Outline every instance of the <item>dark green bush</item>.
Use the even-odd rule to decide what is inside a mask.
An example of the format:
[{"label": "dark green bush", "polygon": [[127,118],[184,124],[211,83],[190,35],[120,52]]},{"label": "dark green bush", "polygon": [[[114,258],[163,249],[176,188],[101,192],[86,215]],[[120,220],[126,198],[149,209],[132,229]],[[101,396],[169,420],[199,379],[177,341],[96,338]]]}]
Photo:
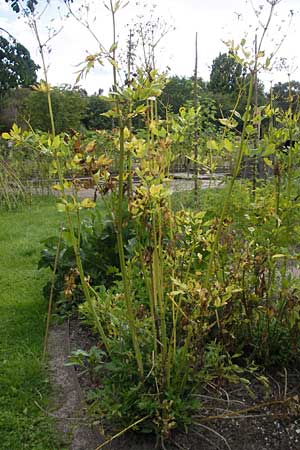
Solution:
[{"label": "dark green bush", "polygon": [[[116,234],[111,216],[102,205],[85,216],[81,223],[80,231],[81,235],[80,244],[80,253],[86,277],[89,277],[89,282],[93,287],[103,285],[109,288],[119,277],[119,260],[116,242]],[[55,279],[54,292],[54,298],[58,304],[60,311],[68,311],[81,302],[83,297],[80,286],[80,282],[77,270],[75,257],[68,229],[63,230],[60,245],[58,263]],[[43,240],[44,247],[42,251],[38,266],[40,268],[49,268],[53,270],[59,239],[56,235]],[[129,224],[124,230],[124,241],[128,242],[132,236]],[[49,299],[51,283],[50,281],[44,286],[44,296]]]}]

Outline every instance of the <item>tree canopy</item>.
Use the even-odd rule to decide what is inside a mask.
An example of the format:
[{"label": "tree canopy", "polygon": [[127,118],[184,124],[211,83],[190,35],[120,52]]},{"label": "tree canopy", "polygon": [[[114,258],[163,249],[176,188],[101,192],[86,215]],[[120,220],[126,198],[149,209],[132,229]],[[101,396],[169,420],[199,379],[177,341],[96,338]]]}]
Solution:
[{"label": "tree canopy", "polygon": [[[63,85],[52,89],[51,94],[53,113],[54,113],[57,132],[61,132],[71,128],[79,128],[81,124],[81,120],[83,116],[86,106],[86,96],[84,91],[73,89],[67,85]],[[44,131],[50,131],[51,127],[47,96],[45,92],[37,91],[32,91],[25,100],[23,105],[22,114],[28,121],[33,129]]]},{"label": "tree canopy", "polygon": [[[221,53],[213,60],[208,87],[210,94],[214,99],[219,110],[219,115],[227,117],[236,106],[236,101],[240,92],[240,102],[237,106],[237,111],[242,114],[245,109],[247,98],[247,94],[250,81],[250,76],[244,70],[241,64],[236,61],[231,53]],[[262,83],[258,80],[258,105],[262,105],[265,102],[264,87]]]},{"label": "tree canopy", "polygon": [[9,40],[0,35],[0,97],[7,93],[9,89],[21,86],[24,87],[28,87],[36,82],[36,73],[39,67],[34,62],[31,58],[28,50],[21,44],[11,37]]},{"label": "tree canopy", "polygon": [[[165,87],[163,91],[160,99],[163,105],[171,107],[172,112],[178,114],[180,107],[184,106],[188,101],[192,101],[193,97],[193,79],[189,78],[176,76],[173,76],[168,79],[168,82]],[[204,84],[201,78],[198,82],[198,86],[203,88]]]},{"label": "tree canopy", "polygon": [[103,129],[110,129],[112,126],[112,122],[109,118],[102,115],[102,113],[108,111],[111,107],[107,100],[103,99],[100,95],[93,95],[86,98],[86,108],[83,115],[82,119],[82,123],[88,130]]},{"label": "tree canopy", "polygon": [[242,67],[233,57],[230,53],[220,53],[213,61],[210,76],[209,89],[213,92],[231,93],[236,92],[240,89],[241,85],[244,82],[245,74]]},{"label": "tree canopy", "polygon": [[273,92],[274,102],[275,106],[280,107],[285,111],[289,108],[290,104],[294,112],[298,107],[299,110],[300,90],[300,82],[293,80],[289,81],[291,82],[280,83],[275,84],[273,88]]},{"label": "tree canopy", "polygon": [[[32,13],[33,13],[35,9],[38,4],[38,0],[4,0],[7,2],[5,3],[10,3],[10,5],[13,11],[17,13],[19,13],[21,10],[21,3],[23,7],[23,8]],[[66,4],[67,3],[71,3],[74,1],[72,0],[64,0]]]},{"label": "tree canopy", "polygon": [[33,12],[38,2],[37,0],[25,0],[27,1],[21,0],[4,0],[7,2],[5,3],[10,3],[11,8],[17,13],[19,13],[21,9],[20,7],[21,3],[24,3],[26,8],[31,12]]},{"label": "tree canopy", "polygon": [[[181,77],[176,75],[170,77],[166,85],[163,90],[158,107],[160,116],[165,117],[167,107],[173,114],[178,114],[181,107],[189,105],[193,102],[194,94],[194,82],[193,77]],[[201,98],[206,91],[206,83],[199,77],[197,85],[197,97]]]}]

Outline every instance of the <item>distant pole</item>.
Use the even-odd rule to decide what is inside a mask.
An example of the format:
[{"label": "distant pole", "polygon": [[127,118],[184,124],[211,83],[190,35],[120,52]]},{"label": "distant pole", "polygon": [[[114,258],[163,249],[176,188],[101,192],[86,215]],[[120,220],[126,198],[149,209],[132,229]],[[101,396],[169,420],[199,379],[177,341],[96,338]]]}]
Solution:
[{"label": "distant pole", "polygon": [[195,58],[194,81],[194,110],[195,114],[194,129],[194,181],[194,194],[196,199],[198,195],[198,173],[199,175],[198,163],[198,120],[196,112],[198,105],[198,94],[197,90],[198,84],[198,34],[196,31],[195,40]]}]

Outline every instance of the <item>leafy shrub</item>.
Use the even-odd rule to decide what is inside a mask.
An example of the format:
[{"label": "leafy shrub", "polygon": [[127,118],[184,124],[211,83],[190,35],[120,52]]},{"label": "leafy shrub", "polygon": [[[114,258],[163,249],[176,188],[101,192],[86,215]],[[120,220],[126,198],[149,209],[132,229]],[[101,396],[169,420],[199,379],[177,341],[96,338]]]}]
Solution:
[{"label": "leafy shrub", "polygon": [[[86,106],[86,93],[80,91],[80,90],[72,89],[67,85],[63,85],[58,87],[53,88],[51,96],[53,108],[56,120],[56,129],[58,133],[69,129],[70,128],[79,128]],[[47,132],[51,132],[51,125],[46,92],[38,91],[32,91],[25,99],[23,104],[22,113],[28,120],[33,129]]]},{"label": "leafy shrub", "polygon": [[[116,244],[116,237],[114,225],[111,215],[107,212],[101,203],[102,206],[92,211],[82,220],[80,228],[80,254],[85,272],[86,276],[92,286],[98,286],[103,285],[107,287],[111,286],[119,277],[119,259]],[[61,236],[57,270],[55,278],[54,293],[54,298],[57,302],[60,311],[66,312],[73,309],[74,306],[83,301],[83,296],[80,285],[79,275],[76,266],[76,260],[68,229],[64,229]],[[49,268],[53,271],[59,238],[56,236],[47,238],[43,242],[44,247],[42,251],[38,266],[40,268]],[[124,230],[124,239],[127,243],[132,236],[129,224]],[[48,282],[44,288],[44,294],[47,299],[49,297],[51,282]]]}]

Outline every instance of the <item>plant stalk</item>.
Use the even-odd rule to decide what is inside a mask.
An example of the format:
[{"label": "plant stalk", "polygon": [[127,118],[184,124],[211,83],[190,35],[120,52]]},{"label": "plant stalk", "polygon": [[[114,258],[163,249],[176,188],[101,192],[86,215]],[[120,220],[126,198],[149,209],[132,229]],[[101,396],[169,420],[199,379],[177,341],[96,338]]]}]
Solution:
[{"label": "plant stalk", "polygon": [[205,287],[208,288],[212,273],[215,254],[217,250],[223,227],[223,223],[229,206],[230,200],[235,182],[239,173],[240,168],[244,152],[246,136],[247,131],[246,131],[249,120],[250,114],[250,108],[252,96],[253,88],[253,81],[252,79],[253,75],[251,74],[247,101],[242,132],[240,144],[238,153],[236,161],[231,180],[230,181],[228,191],[224,202],[219,221],[215,237],[209,259],[207,271],[205,281]]}]

